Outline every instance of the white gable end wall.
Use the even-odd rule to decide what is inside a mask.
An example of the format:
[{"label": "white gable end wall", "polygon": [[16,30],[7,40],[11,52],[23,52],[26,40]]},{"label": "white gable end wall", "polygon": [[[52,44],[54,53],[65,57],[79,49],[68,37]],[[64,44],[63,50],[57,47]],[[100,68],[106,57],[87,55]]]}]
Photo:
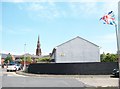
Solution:
[{"label": "white gable end wall", "polygon": [[65,63],[80,62],[100,62],[99,47],[85,40],[78,38],[76,38],[72,40],[61,45],[57,47],[56,52],[56,63]]}]

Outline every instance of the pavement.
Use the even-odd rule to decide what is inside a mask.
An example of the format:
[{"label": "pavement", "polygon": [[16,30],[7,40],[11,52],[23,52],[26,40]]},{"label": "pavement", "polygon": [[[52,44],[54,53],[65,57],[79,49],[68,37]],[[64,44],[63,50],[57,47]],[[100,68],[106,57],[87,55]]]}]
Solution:
[{"label": "pavement", "polygon": [[115,79],[111,78],[113,79],[109,78],[78,78],[79,81],[81,81],[85,84],[96,87],[118,87],[119,86],[118,81],[118,79],[113,78]]},{"label": "pavement", "polygon": [[25,76],[38,77],[44,77],[48,78],[46,77],[50,78],[54,77],[52,78],[73,78],[81,82],[82,82],[87,85],[95,87],[118,87],[119,86],[118,81],[119,83],[119,78],[111,77],[113,75],[55,75],[41,74],[36,74],[26,73],[22,71],[17,71],[16,74]]}]

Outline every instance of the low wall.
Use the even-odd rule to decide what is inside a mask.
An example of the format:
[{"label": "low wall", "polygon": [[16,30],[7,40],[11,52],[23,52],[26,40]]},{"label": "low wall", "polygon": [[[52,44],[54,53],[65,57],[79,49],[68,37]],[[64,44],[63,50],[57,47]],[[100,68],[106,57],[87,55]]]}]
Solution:
[{"label": "low wall", "polygon": [[115,68],[118,68],[118,63],[116,62],[94,62],[90,63],[38,63],[30,64],[28,68],[28,72],[30,73],[43,74],[74,74],[89,75],[103,75],[112,74],[112,70]]}]

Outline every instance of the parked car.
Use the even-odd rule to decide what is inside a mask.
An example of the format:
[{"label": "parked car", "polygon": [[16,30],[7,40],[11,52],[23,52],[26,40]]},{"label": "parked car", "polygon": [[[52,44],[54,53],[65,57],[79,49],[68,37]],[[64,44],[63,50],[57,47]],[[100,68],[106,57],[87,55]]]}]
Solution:
[{"label": "parked car", "polygon": [[113,73],[112,73],[115,77],[119,77],[119,69],[113,69]]},{"label": "parked car", "polygon": [[11,64],[8,64],[7,68],[7,72],[10,71],[17,71],[21,69],[21,65],[19,64],[13,63],[9,63]]},{"label": "parked car", "polygon": [[22,65],[20,64],[15,64],[16,66],[17,71],[22,69]]}]

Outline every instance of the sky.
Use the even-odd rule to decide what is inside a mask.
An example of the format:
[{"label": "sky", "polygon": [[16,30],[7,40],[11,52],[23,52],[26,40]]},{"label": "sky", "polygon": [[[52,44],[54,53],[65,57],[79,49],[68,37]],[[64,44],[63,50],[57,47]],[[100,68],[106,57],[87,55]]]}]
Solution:
[{"label": "sky", "polygon": [[1,53],[9,53],[17,55],[21,55],[25,53],[35,54],[37,45],[38,36],[39,34],[42,53],[42,55],[45,55],[51,53],[54,47],[58,46],[58,45],[78,36],[79,36],[99,46],[100,48],[100,53],[115,53],[117,52],[117,48],[115,31],[115,27],[111,25],[102,24],[104,23],[98,19],[102,18],[101,17],[111,11],[113,11],[115,15],[116,19],[116,23],[118,19],[117,17],[118,15],[118,1],[116,0],[107,2],[107,1],[99,1],[94,0],[90,2],[86,1],[78,1],[80,0],[74,1],[58,1],[58,2],[51,0],[41,1],[31,2],[23,0],[5,0],[7,1],[2,1],[0,4],[0,12],[1,10],[0,19],[1,19],[0,24],[0,34],[1,32],[0,39],[0,45]]}]

